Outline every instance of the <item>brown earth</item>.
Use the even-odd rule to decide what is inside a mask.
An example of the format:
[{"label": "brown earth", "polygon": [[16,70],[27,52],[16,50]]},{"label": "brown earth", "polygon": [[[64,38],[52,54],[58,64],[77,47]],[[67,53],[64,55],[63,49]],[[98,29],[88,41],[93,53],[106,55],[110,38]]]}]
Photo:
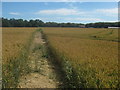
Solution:
[{"label": "brown earth", "polygon": [[37,32],[34,37],[34,39],[30,47],[29,56],[29,62],[28,64],[30,69],[30,73],[26,75],[22,76],[21,77],[19,81],[18,88],[59,88],[57,87],[61,84],[60,80],[60,77],[56,74],[55,70],[55,66],[51,64],[50,60],[44,57],[43,55],[44,47],[44,43],[45,43],[41,36],[41,33],[39,32]]}]

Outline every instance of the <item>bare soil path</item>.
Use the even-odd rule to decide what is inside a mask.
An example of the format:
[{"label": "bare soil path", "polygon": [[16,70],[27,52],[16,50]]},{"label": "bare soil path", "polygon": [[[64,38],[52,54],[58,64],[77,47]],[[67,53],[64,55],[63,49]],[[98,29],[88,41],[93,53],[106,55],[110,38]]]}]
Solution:
[{"label": "bare soil path", "polygon": [[39,32],[35,33],[35,34],[33,42],[30,47],[29,59],[29,63],[28,64],[30,69],[30,73],[24,76],[21,76],[20,80],[19,81],[18,88],[58,88],[58,86],[62,83],[59,81],[60,79],[59,75],[58,77],[55,71],[55,66],[52,65],[49,60],[45,57],[44,44],[45,43],[41,36],[41,34],[42,33]]}]

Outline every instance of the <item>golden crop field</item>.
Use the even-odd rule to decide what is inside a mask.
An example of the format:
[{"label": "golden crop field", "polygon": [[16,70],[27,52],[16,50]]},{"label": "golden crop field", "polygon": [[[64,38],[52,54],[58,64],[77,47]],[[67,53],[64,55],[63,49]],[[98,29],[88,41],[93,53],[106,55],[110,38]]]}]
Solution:
[{"label": "golden crop field", "polygon": [[[61,63],[61,68],[65,73],[66,81],[68,86],[66,87],[96,88],[114,88],[119,87],[118,80],[118,40],[118,29],[114,29],[94,28],[55,28],[51,27],[47,28],[48,27],[42,27],[43,35],[43,39],[45,34],[47,48],[50,53],[47,54],[53,54],[51,55],[60,65]],[[29,69],[27,63],[27,57],[29,53],[29,47],[32,42],[33,37],[34,33],[37,28],[18,28],[13,27],[15,28],[3,28],[2,31],[2,56],[3,69],[2,67],[3,80],[2,85],[3,83],[3,87],[17,87],[17,83],[19,82],[19,78],[20,76],[29,72]]]},{"label": "golden crop field", "polygon": [[[63,62],[64,60],[70,63],[63,63],[63,69],[66,71],[68,80],[70,80],[70,83],[71,87],[84,87],[88,88],[92,87],[103,88],[114,88],[119,87],[118,84],[118,41],[118,29],[114,29],[92,28],[42,28],[43,32],[45,35],[48,41],[48,45],[53,54],[56,55],[57,59],[59,62]],[[67,66],[68,64],[68,68]],[[72,66],[72,70],[71,68]]]},{"label": "golden crop field", "polygon": [[16,83],[18,79],[21,72],[21,70],[22,72],[24,68],[23,64],[24,65],[26,59],[24,58],[27,58],[27,54],[29,49],[27,48],[29,48],[30,40],[32,39],[32,35],[36,28],[21,28],[15,27],[17,28],[13,27],[15,28],[2,28],[2,54],[3,58],[2,56],[3,70],[3,87],[11,87],[15,86]]}]

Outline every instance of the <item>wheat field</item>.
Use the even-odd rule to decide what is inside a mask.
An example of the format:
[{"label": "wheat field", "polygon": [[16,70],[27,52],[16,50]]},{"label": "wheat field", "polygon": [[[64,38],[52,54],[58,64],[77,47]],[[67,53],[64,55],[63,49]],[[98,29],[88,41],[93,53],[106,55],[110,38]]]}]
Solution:
[{"label": "wheat field", "polygon": [[[58,57],[57,60],[62,63],[64,60],[68,61],[70,65],[63,63],[64,64],[69,66],[67,67],[63,65],[63,68],[66,69],[67,74],[71,74],[67,76],[71,83],[70,82],[70,87],[77,87],[96,88],[114,88],[118,87],[118,43],[118,29],[111,29],[89,28],[42,28],[45,35],[48,41],[48,45],[53,54],[57,56]],[[71,67],[73,71],[71,71],[70,67]]]},{"label": "wheat field", "polygon": [[[61,65],[61,69],[65,72],[66,81],[67,83],[67,87],[78,88],[115,88],[119,87],[118,76],[119,75],[118,70],[118,46],[119,42],[118,35],[118,29],[93,28],[65,28],[45,27],[41,27],[40,30],[42,30],[43,36],[45,39],[48,53],[48,57],[51,56],[55,60]],[[33,37],[34,33],[38,28],[20,28],[16,27],[12,28],[3,28],[2,33],[2,60],[3,68],[2,72],[3,76],[3,87],[17,87],[17,83],[19,82],[19,77],[24,74],[29,73],[29,69],[27,63],[27,57],[29,53],[29,47],[32,42]]]},{"label": "wheat field", "polygon": [[12,87],[16,87],[17,85],[18,79],[22,72],[24,72],[24,71],[27,66],[28,65],[25,65],[26,60],[29,48],[29,45],[31,41],[33,32],[37,29],[35,28],[21,28],[15,27],[17,28],[13,27],[14,28],[10,27],[12,28],[2,28],[2,60],[3,68],[2,69],[3,73],[2,71],[3,81],[3,88],[5,87],[9,88]]}]

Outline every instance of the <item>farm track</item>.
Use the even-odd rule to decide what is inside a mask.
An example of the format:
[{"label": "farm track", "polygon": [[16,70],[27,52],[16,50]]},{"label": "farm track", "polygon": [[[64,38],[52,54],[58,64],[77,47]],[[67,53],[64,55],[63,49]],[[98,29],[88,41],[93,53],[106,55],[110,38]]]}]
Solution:
[{"label": "farm track", "polygon": [[32,43],[30,47],[29,55],[28,60],[29,62],[28,63],[30,71],[28,72],[31,72],[26,75],[22,76],[21,76],[19,81],[18,88],[56,88],[61,84],[60,79],[60,78],[56,73],[55,68],[56,68],[55,66],[51,64],[50,60],[49,60],[45,57],[43,57],[43,53],[42,55],[44,49],[43,46],[44,48],[44,43],[40,32],[36,32]]}]

